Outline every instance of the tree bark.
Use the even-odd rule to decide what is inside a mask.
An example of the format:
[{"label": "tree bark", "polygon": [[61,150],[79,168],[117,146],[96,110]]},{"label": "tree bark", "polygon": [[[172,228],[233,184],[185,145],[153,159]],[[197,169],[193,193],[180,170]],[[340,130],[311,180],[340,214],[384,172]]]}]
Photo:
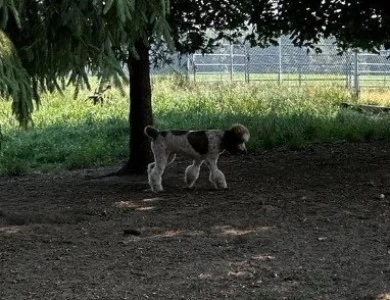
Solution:
[{"label": "tree bark", "polygon": [[153,120],[151,98],[150,69],[149,47],[144,41],[140,39],[135,44],[136,51],[139,57],[137,58],[130,54],[127,62],[130,76],[130,102],[129,123],[130,129],[129,152],[129,158],[126,164],[119,170],[117,175],[136,174],[141,174],[146,172],[147,164],[151,162],[153,157],[150,147],[150,141],[144,133],[145,126],[153,124]]}]

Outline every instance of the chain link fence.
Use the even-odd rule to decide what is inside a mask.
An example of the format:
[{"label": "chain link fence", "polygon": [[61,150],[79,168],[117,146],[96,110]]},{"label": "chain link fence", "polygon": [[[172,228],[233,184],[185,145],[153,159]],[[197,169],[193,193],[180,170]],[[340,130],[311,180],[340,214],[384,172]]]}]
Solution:
[{"label": "chain link fence", "polygon": [[366,53],[361,53],[351,50],[339,56],[334,40],[327,40],[317,46],[323,51],[317,54],[294,46],[288,37],[280,37],[278,46],[263,48],[258,47],[250,48],[245,45],[231,44],[223,45],[211,54],[194,54],[188,57],[186,69],[188,79],[197,82],[228,81],[257,82],[299,87],[304,86],[324,85],[341,86],[352,89],[358,94],[363,89],[383,88],[390,89],[390,60],[386,59],[390,55],[390,51],[382,51],[378,54]]}]

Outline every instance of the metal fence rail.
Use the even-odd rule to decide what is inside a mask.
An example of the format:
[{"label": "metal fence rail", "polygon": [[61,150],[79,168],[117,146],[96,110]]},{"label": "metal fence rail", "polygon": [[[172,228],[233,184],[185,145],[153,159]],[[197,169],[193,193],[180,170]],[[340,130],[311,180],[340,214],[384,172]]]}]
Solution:
[{"label": "metal fence rail", "polygon": [[190,80],[197,81],[236,81],[274,83],[280,85],[296,86],[325,85],[338,85],[353,89],[358,94],[361,89],[378,88],[390,88],[390,60],[386,59],[390,55],[390,51],[381,51],[380,54],[360,53],[351,50],[339,56],[334,40],[327,40],[317,46],[322,49],[322,53],[318,54],[295,47],[287,37],[283,37],[279,39],[279,45],[266,48],[255,47],[251,48],[244,45],[230,44],[223,45],[211,54],[194,54],[188,57],[187,64],[187,75]]}]

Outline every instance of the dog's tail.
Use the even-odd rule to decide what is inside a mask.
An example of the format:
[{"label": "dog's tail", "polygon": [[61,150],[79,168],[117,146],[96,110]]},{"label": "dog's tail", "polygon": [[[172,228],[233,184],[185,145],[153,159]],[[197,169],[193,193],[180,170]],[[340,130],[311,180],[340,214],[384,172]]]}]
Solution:
[{"label": "dog's tail", "polygon": [[149,137],[154,140],[156,140],[159,134],[159,131],[153,127],[151,126],[146,126],[144,130],[144,133]]}]

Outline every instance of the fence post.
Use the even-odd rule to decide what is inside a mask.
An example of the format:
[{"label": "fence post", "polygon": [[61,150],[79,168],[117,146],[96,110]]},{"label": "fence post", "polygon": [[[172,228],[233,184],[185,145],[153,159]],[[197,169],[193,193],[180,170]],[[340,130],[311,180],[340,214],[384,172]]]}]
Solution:
[{"label": "fence post", "polygon": [[192,54],[192,64],[193,72],[194,82],[196,82],[196,67],[195,58],[195,54]]},{"label": "fence post", "polygon": [[245,71],[244,69],[245,75],[245,83],[249,83],[249,53],[247,48],[245,44],[244,46],[244,50],[245,58],[244,56]]},{"label": "fence post", "polygon": [[279,37],[279,48],[278,46],[279,52],[279,65],[278,82],[279,87],[282,83],[282,70],[283,72],[282,65],[282,39],[283,38]]},{"label": "fence post", "polygon": [[191,67],[190,62],[190,55],[187,55],[187,67],[186,78],[188,82],[190,79],[190,65]]},{"label": "fence post", "polygon": [[350,54],[349,50],[348,50],[345,55],[346,55],[345,65],[344,69],[345,75],[345,86],[347,89],[351,87],[350,78]]},{"label": "fence post", "polygon": [[298,66],[298,75],[299,87],[301,87],[302,83],[302,66],[300,63]]},{"label": "fence post", "polygon": [[234,64],[234,46],[232,42],[230,45],[230,60],[231,58],[230,63],[230,80],[233,81]]},{"label": "fence post", "polygon": [[354,80],[354,89],[356,98],[359,98],[360,90],[360,85],[359,87],[360,82],[359,81],[358,56],[358,50],[354,50],[354,75],[355,73]]}]

